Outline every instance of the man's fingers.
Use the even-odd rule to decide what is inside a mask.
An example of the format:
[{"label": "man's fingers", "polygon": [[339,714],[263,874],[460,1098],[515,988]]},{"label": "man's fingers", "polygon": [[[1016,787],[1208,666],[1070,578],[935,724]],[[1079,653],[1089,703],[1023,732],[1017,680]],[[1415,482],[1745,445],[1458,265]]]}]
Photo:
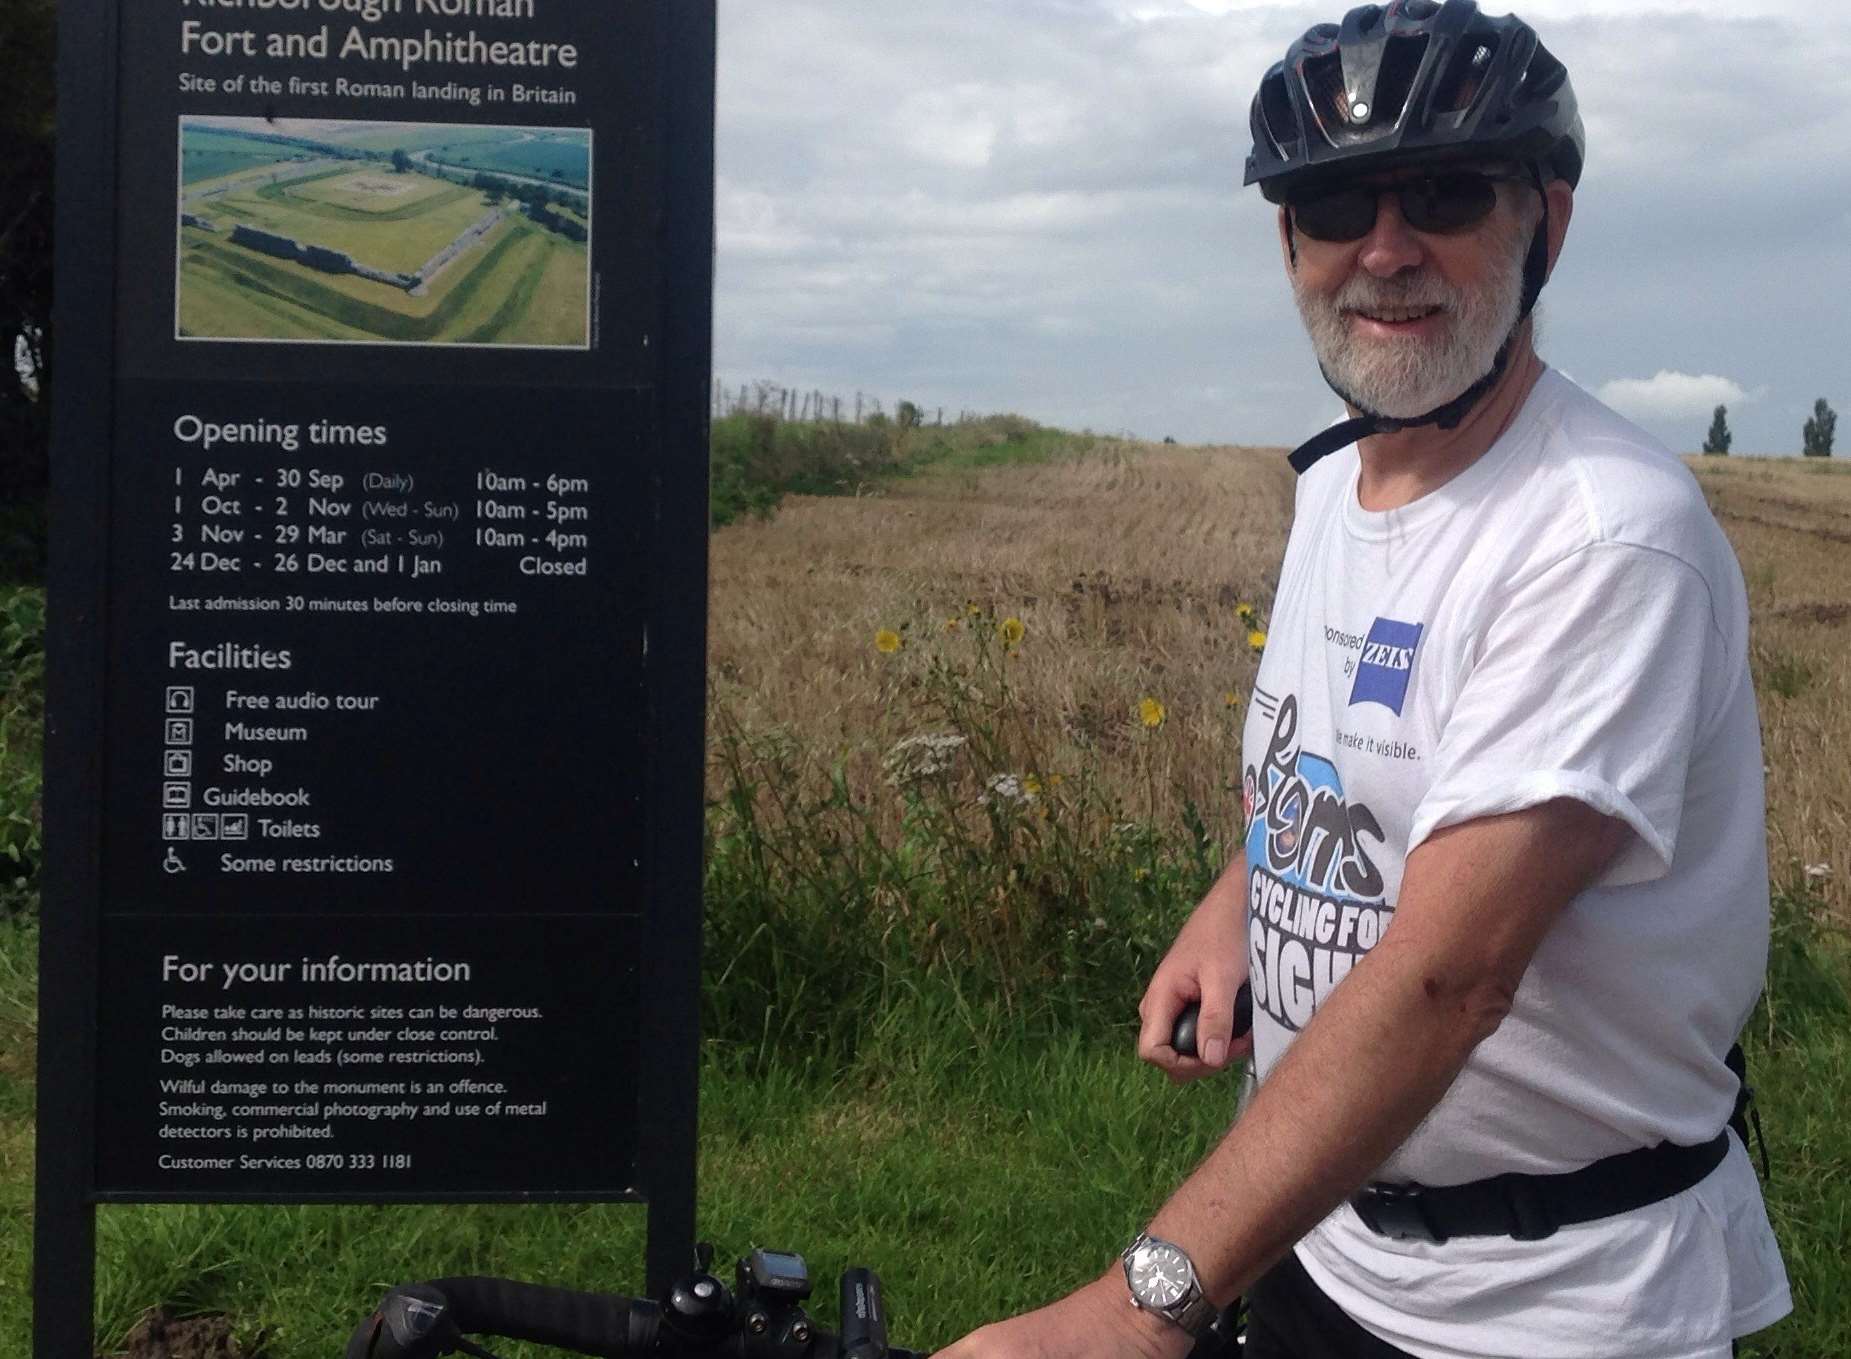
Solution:
[{"label": "man's fingers", "polygon": [[1176,1018],[1190,998],[1166,987],[1161,992],[1154,981],[1141,1008],[1141,1023],[1138,1041],[1138,1054],[1141,1059],[1167,1069],[1176,1058],[1171,1039]]},{"label": "man's fingers", "polygon": [[1203,1063],[1212,1069],[1219,1070],[1227,1064],[1231,1036],[1233,1011],[1231,996],[1220,988],[1206,988],[1197,1025],[1197,1048]]}]

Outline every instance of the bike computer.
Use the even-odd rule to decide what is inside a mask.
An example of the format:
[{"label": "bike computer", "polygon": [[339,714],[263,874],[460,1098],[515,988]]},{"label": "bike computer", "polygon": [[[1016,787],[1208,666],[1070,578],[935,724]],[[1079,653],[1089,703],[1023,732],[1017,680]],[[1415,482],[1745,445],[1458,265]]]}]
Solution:
[{"label": "bike computer", "polygon": [[755,1248],[744,1263],[753,1287],[762,1295],[794,1300],[806,1299],[811,1291],[811,1282],[804,1259],[799,1254]]}]

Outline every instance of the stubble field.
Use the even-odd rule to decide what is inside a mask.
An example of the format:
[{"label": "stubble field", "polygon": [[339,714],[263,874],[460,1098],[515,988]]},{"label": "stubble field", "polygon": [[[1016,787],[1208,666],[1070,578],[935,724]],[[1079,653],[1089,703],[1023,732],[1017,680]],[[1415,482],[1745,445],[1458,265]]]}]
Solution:
[{"label": "stubble field", "polygon": [[[900,483],[876,499],[791,498],[775,520],[731,526],[713,540],[712,702],[747,727],[786,729],[870,791],[882,787],[883,759],[898,741],[921,734],[924,715],[907,701],[931,653],[957,653],[962,639],[945,625],[973,605],[997,618],[1019,617],[1026,633],[1009,665],[1025,760],[1034,752],[1049,771],[1106,768],[1131,805],[1158,789],[1153,814],[1192,798],[1220,839],[1238,818],[1239,716],[1228,697],[1244,701],[1257,666],[1239,604],[1268,615],[1291,512],[1292,476],[1279,450],[1108,445],[1080,459]],[[1838,753],[1851,739],[1851,467],[1842,463],[1695,457],[1688,460],[1742,562],[1753,614],[1754,666],[1766,748],[1770,849],[1775,882],[1807,886],[1842,919],[1851,920],[1851,771]],[[1138,705],[1149,696],[1165,705],[1161,728],[1144,728]],[[900,652],[882,655],[873,640],[883,627],[904,637]]]}]

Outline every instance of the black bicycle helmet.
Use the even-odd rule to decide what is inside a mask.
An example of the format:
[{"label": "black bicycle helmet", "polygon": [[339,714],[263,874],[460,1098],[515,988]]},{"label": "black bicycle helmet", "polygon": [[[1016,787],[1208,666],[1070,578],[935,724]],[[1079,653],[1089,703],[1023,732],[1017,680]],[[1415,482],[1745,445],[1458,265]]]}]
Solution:
[{"label": "black bicycle helmet", "polygon": [[1351,10],[1340,24],[1321,24],[1307,31],[1266,74],[1251,107],[1253,149],[1246,162],[1245,184],[1259,184],[1267,200],[1281,203],[1291,189],[1327,176],[1348,176],[1371,168],[1468,157],[1510,159],[1577,184],[1584,159],[1585,136],[1567,70],[1538,40],[1533,28],[1514,15],[1487,17],[1472,0],[1394,0]]},{"label": "black bicycle helmet", "polygon": [[[1244,184],[1258,184],[1267,200],[1285,204],[1291,194],[1369,171],[1450,160],[1506,159],[1526,166],[1539,193],[1551,178],[1577,185],[1585,157],[1585,134],[1566,69],[1517,16],[1486,17],[1473,0],[1395,0],[1351,9],[1340,24],[1321,24],[1307,31],[1263,77],[1250,112],[1253,146],[1246,162]],[[1363,415],[1327,429],[1292,453],[1290,463],[1301,473],[1317,459],[1362,437],[1428,424],[1452,429],[1502,375],[1509,357],[1515,326],[1485,374],[1462,394],[1422,416],[1398,420],[1370,410],[1324,374],[1335,392]],[[1547,276],[1547,198],[1542,217],[1526,254],[1519,326],[1532,310]]]}]

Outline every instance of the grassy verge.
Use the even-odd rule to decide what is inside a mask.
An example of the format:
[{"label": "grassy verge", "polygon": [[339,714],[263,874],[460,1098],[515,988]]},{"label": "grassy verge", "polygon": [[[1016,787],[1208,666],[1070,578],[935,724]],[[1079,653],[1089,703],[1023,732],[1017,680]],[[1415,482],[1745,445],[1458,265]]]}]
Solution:
[{"label": "grassy verge", "polygon": [[[1232,1114],[1233,1081],[1177,1092],[1133,1061],[1129,1029],[1104,1038],[1056,1031],[936,989],[915,989],[873,1018],[853,1062],[761,1065],[749,1044],[710,1041],[704,1060],[699,1219],[703,1233],[737,1253],[757,1243],[803,1251],[820,1281],[817,1312],[834,1322],[833,1277],[848,1263],[872,1264],[887,1280],[897,1342],[940,1346],[980,1321],[1037,1303],[1105,1268],[1115,1244],[1207,1147]],[[621,1291],[640,1287],[642,1211],[608,1206],[434,1207],[430,1208],[169,1206],[104,1208],[99,1214],[98,1337],[113,1343],[144,1307],[163,1301],[179,1311],[226,1311],[239,1318],[247,1337],[265,1332],[273,1359],[328,1355],[390,1283],[451,1273],[492,1272]],[[28,1353],[30,1065],[10,1057],[0,1071],[0,1222],[0,1356]],[[9,1053],[28,1037],[34,929],[16,921],[0,937],[1,1005]]]},{"label": "grassy verge", "polygon": [[877,489],[884,480],[933,470],[972,470],[1009,463],[1034,463],[1085,450],[1100,442],[1094,437],[1045,428],[1016,415],[993,415],[932,426],[880,417],[864,422],[785,420],[766,412],[723,416],[712,423],[711,522],[717,527],[749,514],[770,514],[785,495],[854,495]]},{"label": "grassy verge", "polygon": [[[1040,1303],[1089,1277],[1225,1128],[1234,1104],[1231,1078],[1177,1091],[1132,1060],[1130,1029],[1102,1022],[1085,1034],[1053,1025],[1050,1014],[972,1001],[948,984],[908,987],[868,1020],[852,1060],[762,1063],[746,1041],[709,1041],[703,1063],[699,1222],[703,1233],[735,1253],[757,1244],[800,1250],[825,1282],[849,1262],[874,1265],[888,1284],[896,1342],[940,1346],[980,1322]],[[327,1355],[389,1283],[453,1273],[498,1272],[590,1288],[633,1290],[640,1285],[642,1211],[621,1206],[508,1207],[114,1207],[99,1212],[98,1336],[115,1341],[146,1305],[232,1313],[248,1338],[264,1332],[272,1359]],[[1851,1208],[1847,1174],[1846,957],[1841,938],[1810,921],[1803,900],[1785,896],[1770,996],[1749,1032],[1775,1169],[1768,1196],[1795,1288],[1798,1314],[1744,1348],[1752,1356],[1816,1359],[1851,1352],[1851,1305],[1843,1296],[1842,1226]],[[29,1352],[30,1049],[35,928],[20,920],[0,927],[0,1355]],[[819,1289],[818,1314],[833,1322],[832,1287]]]}]

